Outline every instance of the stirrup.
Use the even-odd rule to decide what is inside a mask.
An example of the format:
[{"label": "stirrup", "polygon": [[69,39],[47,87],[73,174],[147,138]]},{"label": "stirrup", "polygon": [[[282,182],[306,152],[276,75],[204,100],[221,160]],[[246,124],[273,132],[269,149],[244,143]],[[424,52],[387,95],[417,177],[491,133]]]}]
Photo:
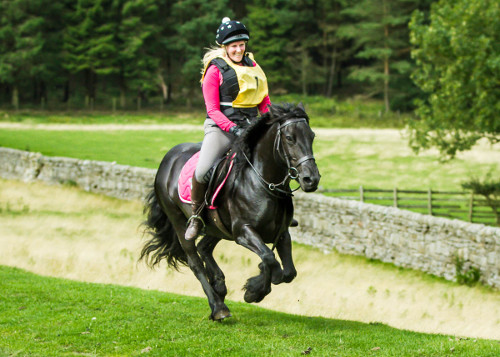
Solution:
[{"label": "stirrup", "polygon": [[186,224],[186,226],[189,226],[190,222],[194,219],[196,219],[200,221],[201,221],[203,230],[205,227],[205,223],[203,219],[200,215],[198,215],[194,214],[196,215],[191,215],[188,220]]}]

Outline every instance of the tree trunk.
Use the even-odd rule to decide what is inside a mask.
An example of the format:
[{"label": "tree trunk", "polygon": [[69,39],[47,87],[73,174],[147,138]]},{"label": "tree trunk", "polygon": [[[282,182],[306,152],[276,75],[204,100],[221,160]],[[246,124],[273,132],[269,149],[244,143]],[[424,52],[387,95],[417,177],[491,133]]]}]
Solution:
[{"label": "tree trunk", "polygon": [[303,46],[301,56],[301,74],[302,90],[302,94],[305,96],[309,95],[308,94],[307,87],[308,71],[308,67],[309,63],[306,49]]},{"label": "tree trunk", "polygon": [[384,61],[384,97],[385,111],[387,114],[390,110],[389,91],[389,58],[385,58]]},{"label": "tree trunk", "polygon": [[62,101],[64,102],[62,103],[67,103],[69,101],[70,95],[70,83],[69,78],[65,83],[64,88]]},{"label": "tree trunk", "polygon": [[[384,95],[385,113],[389,113],[390,109],[389,92],[389,75],[390,77],[389,68],[389,57],[387,54],[384,58]],[[389,39],[389,26],[387,23],[384,27],[385,46],[384,46],[386,50],[390,50],[389,49],[387,44]],[[384,14],[384,18],[389,16],[389,12],[386,0],[383,3]]]},{"label": "tree trunk", "polygon": [[19,109],[19,94],[17,84],[14,84],[12,90],[12,98],[11,103],[12,105],[16,110]]},{"label": "tree trunk", "polygon": [[327,85],[326,97],[330,97],[332,96],[334,79],[337,69],[337,50],[336,45],[333,50],[330,68],[329,67],[329,72],[328,76]]}]

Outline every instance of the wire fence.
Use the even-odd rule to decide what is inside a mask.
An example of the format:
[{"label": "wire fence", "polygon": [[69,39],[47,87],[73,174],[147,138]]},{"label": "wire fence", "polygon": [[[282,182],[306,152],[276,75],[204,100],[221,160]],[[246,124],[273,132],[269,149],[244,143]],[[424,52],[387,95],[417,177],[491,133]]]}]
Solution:
[{"label": "wire fence", "polygon": [[[500,211],[487,202],[483,196],[476,195],[472,192],[468,191],[435,191],[431,189],[426,191],[394,189],[378,189],[366,188],[360,185],[359,189],[323,189],[318,191],[326,195],[343,199],[356,200],[363,202],[395,207],[429,215],[454,219],[458,219],[474,223],[481,223],[494,226],[500,226]],[[500,201],[495,201],[496,207],[500,207]]]}]

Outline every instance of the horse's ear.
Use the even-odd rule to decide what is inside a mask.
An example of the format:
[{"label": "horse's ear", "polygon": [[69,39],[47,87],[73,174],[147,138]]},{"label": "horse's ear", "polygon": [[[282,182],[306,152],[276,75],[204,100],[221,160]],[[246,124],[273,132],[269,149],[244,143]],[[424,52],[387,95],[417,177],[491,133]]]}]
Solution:
[{"label": "horse's ear", "polygon": [[305,110],[304,106],[302,102],[299,102],[297,106],[297,108],[298,108],[305,112]]}]

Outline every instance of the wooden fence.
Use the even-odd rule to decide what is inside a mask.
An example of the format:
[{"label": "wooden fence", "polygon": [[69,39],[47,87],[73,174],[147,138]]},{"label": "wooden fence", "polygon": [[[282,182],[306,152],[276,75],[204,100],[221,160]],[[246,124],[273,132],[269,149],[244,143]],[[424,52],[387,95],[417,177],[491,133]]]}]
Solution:
[{"label": "wooden fence", "polygon": [[396,207],[435,216],[459,219],[475,223],[481,223],[489,225],[500,225],[497,219],[499,212],[496,215],[483,196],[475,195],[471,192],[463,191],[434,191],[430,189],[426,191],[410,190],[403,190],[396,188],[391,190],[383,189],[370,189],[360,186],[360,189],[322,189],[317,192],[330,196],[345,199],[358,200],[362,202]]}]

